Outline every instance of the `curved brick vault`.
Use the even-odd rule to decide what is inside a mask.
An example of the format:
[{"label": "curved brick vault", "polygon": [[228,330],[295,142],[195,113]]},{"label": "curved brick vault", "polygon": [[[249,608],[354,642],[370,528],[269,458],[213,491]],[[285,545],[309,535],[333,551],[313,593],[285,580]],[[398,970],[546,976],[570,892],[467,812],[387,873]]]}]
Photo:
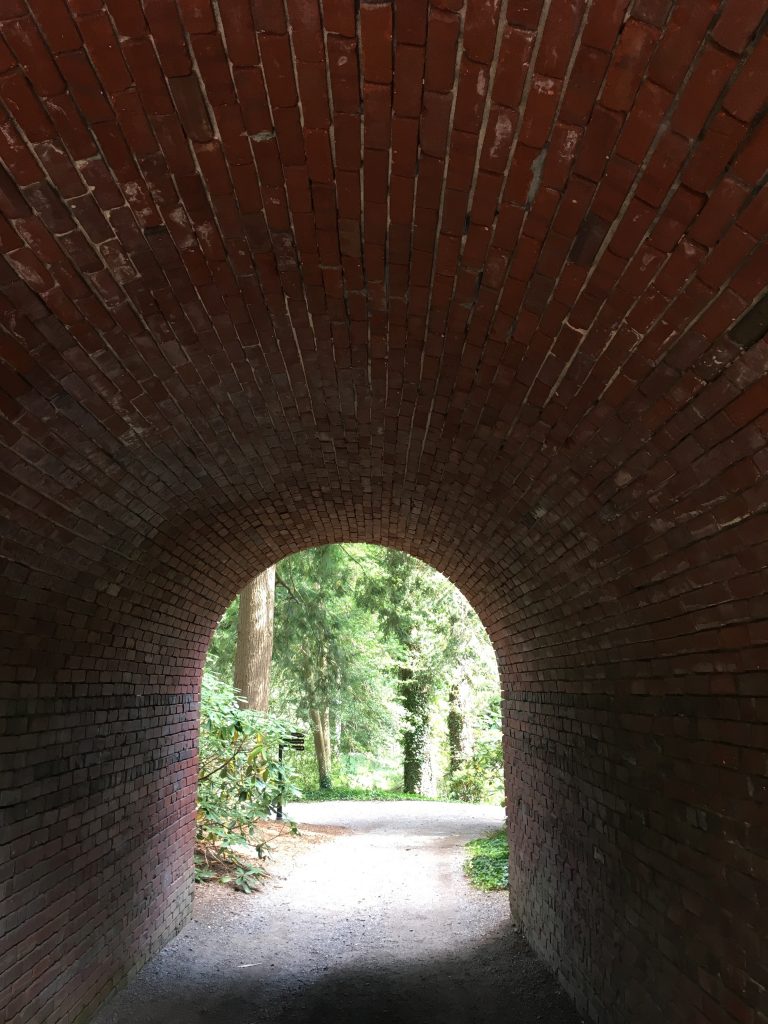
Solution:
[{"label": "curved brick vault", "polygon": [[399,545],[446,571],[477,606],[497,646],[505,691],[513,908],[531,941],[599,1024],[768,1022],[768,702],[766,298],[768,44],[765,0],[407,0],[383,2],[276,0],[0,0],[0,353],[2,698],[0,1008],[17,1024],[80,1022],[119,980],[181,925],[189,907],[196,698],[200,663],[215,619],[250,574],[298,547],[341,538]]}]

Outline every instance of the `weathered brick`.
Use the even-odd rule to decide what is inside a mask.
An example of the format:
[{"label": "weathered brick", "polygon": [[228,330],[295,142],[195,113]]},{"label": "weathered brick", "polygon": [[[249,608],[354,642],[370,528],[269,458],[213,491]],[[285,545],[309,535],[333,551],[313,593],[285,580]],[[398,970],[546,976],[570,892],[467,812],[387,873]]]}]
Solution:
[{"label": "weathered brick", "polygon": [[393,25],[392,9],[390,4],[369,3],[364,0],[360,8],[360,28],[363,75],[367,81],[388,84],[392,77]]},{"label": "weathered brick", "polygon": [[187,920],[191,882],[198,679],[214,620],[250,574],[296,549],[333,539],[371,540],[407,548],[449,573],[481,612],[496,649],[502,676],[513,912],[583,1012],[602,1024],[764,1024],[762,799],[768,746],[765,517],[768,219],[762,1],[472,0],[290,0],[289,4],[197,0],[5,0],[0,58],[0,491],[0,769],[13,868],[0,937],[0,1015],[19,1024],[64,1024],[89,1018],[97,1002]]}]

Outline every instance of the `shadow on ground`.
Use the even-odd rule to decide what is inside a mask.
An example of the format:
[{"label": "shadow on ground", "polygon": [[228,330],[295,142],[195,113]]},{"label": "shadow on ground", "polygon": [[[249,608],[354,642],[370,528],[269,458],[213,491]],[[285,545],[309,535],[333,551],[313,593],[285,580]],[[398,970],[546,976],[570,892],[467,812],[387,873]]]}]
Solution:
[{"label": "shadow on ground", "polygon": [[258,1024],[269,1021],[278,1024],[474,1024],[576,1024],[581,1020],[563,992],[512,926],[503,927],[481,944],[457,949],[456,955],[406,963],[359,962],[359,966],[321,970],[306,975],[298,963],[244,966],[216,972],[192,991],[172,985],[159,996],[125,1006],[124,992],[120,1015],[106,1014],[105,1019],[136,1024]]}]

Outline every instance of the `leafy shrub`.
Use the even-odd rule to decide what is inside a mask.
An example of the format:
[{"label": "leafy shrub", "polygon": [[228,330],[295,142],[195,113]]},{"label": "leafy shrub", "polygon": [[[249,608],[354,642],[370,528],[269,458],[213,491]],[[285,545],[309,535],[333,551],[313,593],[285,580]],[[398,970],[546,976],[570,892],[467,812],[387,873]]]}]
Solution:
[{"label": "leafy shrub", "polygon": [[277,807],[298,795],[298,791],[292,783],[289,765],[279,763],[278,750],[281,738],[294,729],[293,724],[274,716],[245,708],[231,685],[206,674],[202,684],[198,788],[196,826],[196,877],[198,881],[215,878],[248,893],[265,870],[243,860],[236,848],[246,844],[255,847],[259,858],[264,859],[268,852],[268,843],[258,828],[258,821],[270,816]]},{"label": "leafy shrub", "polygon": [[448,795],[455,799],[473,803],[478,803],[500,799],[503,794],[502,778],[503,766],[503,757],[501,739],[488,742],[482,741],[477,743],[474,753],[451,774],[448,780]]},{"label": "leafy shrub", "polygon": [[361,788],[335,784],[329,789],[321,789],[303,790],[300,797],[300,802],[340,801],[429,801],[433,798],[419,794],[405,793],[399,790],[388,790],[377,788]]},{"label": "leafy shrub", "polygon": [[502,829],[487,836],[467,843],[468,856],[465,862],[465,872],[472,884],[476,887],[486,891],[498,890],[507,888],[509,883],[509,850],[506,830]]}]

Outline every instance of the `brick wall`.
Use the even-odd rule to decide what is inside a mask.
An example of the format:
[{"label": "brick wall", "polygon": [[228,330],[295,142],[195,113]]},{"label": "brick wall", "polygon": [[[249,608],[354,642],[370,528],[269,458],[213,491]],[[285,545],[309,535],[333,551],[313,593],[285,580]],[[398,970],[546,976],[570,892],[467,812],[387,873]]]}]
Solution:
[{"label": "brick wall", "polygon": [[0,894],[0,1010],[15,1024],[73,1024],[181,925],[189,909],[197,678],[213,622],[247,577],[289,551],[330,540],[369,540],[403,547],[448,573],[478,608],[498,649],[505,691],[514,909],[531,940],[598,1024],[766,1024],[768,697],[767,556],[768,240],[765,0],[285,0],[0,0]]}]

